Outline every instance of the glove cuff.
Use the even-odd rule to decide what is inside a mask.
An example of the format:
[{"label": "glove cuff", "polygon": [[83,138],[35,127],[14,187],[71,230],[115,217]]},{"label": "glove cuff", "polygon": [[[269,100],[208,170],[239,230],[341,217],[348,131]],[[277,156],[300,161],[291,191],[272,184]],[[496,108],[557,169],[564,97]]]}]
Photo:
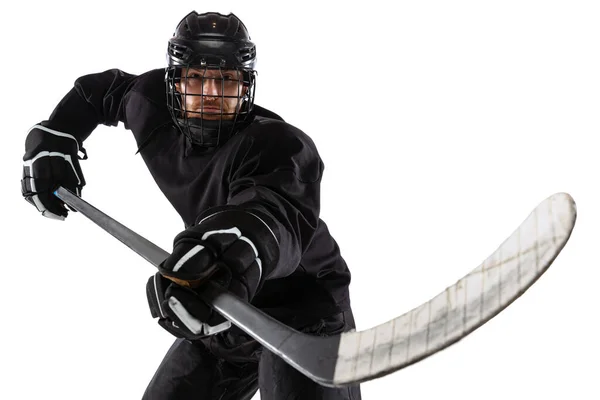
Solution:
[{"label": "glove cuff", "polygon": [[[23,158],[24,161],[30,160],[42,151],[54,151],[73,155],[82,160],[87,159],[87,152],[73,135],[48,128],[40,124],[36,124],[28,131],[25,143],[25,154]],[[79,156],[79,152],[83,153],[83,157]]]}]

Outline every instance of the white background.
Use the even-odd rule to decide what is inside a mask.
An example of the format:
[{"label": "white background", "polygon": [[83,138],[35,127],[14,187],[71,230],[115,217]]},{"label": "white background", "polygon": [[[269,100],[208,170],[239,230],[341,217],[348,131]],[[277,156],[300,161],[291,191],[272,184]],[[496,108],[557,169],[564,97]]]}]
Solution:
[{"label": "white background", "polygon": [[[25,133],[34,124],[46,118],[78,76],[117,67],[133,74],[164,66],[166,43],[180,19],[191,10],[233,12],[244,21],[259,49],[257,103],[276,112],[314,138],[326,166],[322,189],[322,213],[353,273],[351,295],[359,330],[366,329],[398,315],[428,299],[481,263],[518,225],[539,202],[555,192],[568,191],[578,204],[578,221],[570,242],[544,277],[508,309],[458,344],[405,370],[362,385],[363,399],[522,399],[543,398],[598,399],[598,295],[598,224],[600,220],[598,136],[600,132],[600,7],[596,1],[437,1],[391,2],[374,0],[350,6],[348,2],[240,2],[226,1],[128,2],[16,2],[1,9],[2,71],[2,214],[3,271],[0,355],[1,399],[139,399],[173,338],[153,321],[146,306],[145,285],[154,268],[82,216],[72,213],[64,223],[43,218],[21,198],[19,185]],[[130,131],[100,126],[85,144],[90,158],[81,164],[87,181],[83,198],[167,250],[184,225],[155,185],[138,154]]]}]

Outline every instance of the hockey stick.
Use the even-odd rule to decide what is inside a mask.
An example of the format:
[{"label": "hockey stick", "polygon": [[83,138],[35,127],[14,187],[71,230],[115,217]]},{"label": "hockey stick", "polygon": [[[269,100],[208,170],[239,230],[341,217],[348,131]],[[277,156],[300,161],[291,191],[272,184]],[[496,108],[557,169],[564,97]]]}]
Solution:
[{"label": "hockey stick", "polygon": [[[347,332],[336,336],[321,337],[304,334],[284,325],[215,284],[207,282],[202,297],[220,313],[264,346],[311,379],[325,386],[336,387],[360,383],[386,375],[415,363],[459,341],[498,314],[526,291],[550,266],[569,240],[576,221],[576,205],[568,193],[556,193],[539,204],[513,233],[494,253],[475,269],[429,301],[392,320],[367,330]],[[167,257],[168,253],[127,228],[64,188],[60,188],[54,193],[64,202],[87,217],[156,266]]]}]

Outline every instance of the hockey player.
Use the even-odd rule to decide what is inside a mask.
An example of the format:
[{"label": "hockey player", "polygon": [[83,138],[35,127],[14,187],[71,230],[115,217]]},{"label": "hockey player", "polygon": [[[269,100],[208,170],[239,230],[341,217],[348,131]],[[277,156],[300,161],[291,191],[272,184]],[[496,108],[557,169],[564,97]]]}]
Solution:
[{"label": "hockey player", "polygon": [[51,193],[60,185],[80,194],[86,183],[78,160],[88,158],[82,144],[99,124],[116,127],[120,121],[134,135],[140,154],[156,182],[185,223],[185,229],[175,237],[172,254],[148,280],[146,290],[151,314],[165,330],[177,337],[145,391],[143,399],[250,399],[259,389],[262,400],[305,399],[361,399],[359,386],[337,389],[323,387],[301,374],[211,309],[197,294],[206,280],[214,280],[273,317],[297,329],[315,335],[333,335],[355,328],[349,297],[350,273],[337,245],[320,216],[320,186],[324,165],[313,142],[307,135],[272,112],[254,104],[256,48],[242,22],[233,14],[191,12],[181,20],[168,44],[168,66],[135,76],[117,69],[81,76],[48,118],[29,130],[25,143],[22,195],[47,218],[66,219],[69,209]]}]

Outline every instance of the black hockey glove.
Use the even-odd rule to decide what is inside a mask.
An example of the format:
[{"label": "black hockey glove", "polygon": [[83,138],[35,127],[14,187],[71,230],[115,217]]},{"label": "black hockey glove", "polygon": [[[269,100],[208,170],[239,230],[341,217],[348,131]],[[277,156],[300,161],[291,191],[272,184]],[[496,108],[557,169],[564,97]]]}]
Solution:
[{"label": "black hockey glove", "polygon": [[36,125],[29,131],[25,143],[25,154],[23,158],[23,176],[21,182],[22,194],[27,201],[33,205],[46,217],[63,220],[67,217],[68,211],[64,203],[52,193],[61,185],[81,197],[81,191],[86,182],[79,164],[78,152],[81,150],[86,160],[87,156],[84,149],[79,147],[79,143],[72,135],[47,128],[41,125]]},{"label": "black hockey glove", "polygon": [[231,323],[216,313],[205,303],[199,297],[194,289],[183,287],[166,278],[157,272],[154,276],[150,277],[146,286],[147,297],[152,317],[157,318],[159,325],[176,337],[193,340],[221,332],[230,328]]},{"label": "black hockey glove", "polygon": [[[160,325],[175,336],[192,340],[224,331],[232,325],[200,299],[198,292],[202,290],[202,283],[209,280],[219,284],[246,301],[251,301],[264,279],[265,268],[271,268],[278,260],[278,246],[276,238],[266,223],[254,213],[237,210],[229,210],[216,213],[177,235],[174,241],[173,253],[159,267],[160,272],[149,279],[146,288],[149,306],[153,318],[157,318]],[[169,279],[184,281],[191,283],[191,287],[185,287]]]}]

